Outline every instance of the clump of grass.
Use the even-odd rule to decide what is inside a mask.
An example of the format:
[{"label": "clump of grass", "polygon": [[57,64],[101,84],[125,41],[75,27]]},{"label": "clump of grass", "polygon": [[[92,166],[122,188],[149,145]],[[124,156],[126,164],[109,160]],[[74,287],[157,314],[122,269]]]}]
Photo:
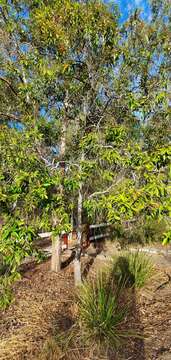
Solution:
[{"label": "clump of grass", "polygon": [[148,279],[152,276],[154,267],[149,257],[142,252],[137,251],[133,253],[128,251],[127,252],[123,252],[120,256],[114,257],[112,261],[112,273],[116,283],[120,286],[140,288],[144,286]]},{"label": "clump of grass", "polygon": [[53,337],[51,337],[47,339],[43,347],[41,352],[38,357],[38,360],[54,360],[58,359],[63,358],[61,351],[56,341]]},{"label": "clump of grass", "polygon": [[15,280],[15,276],[12,274],[13,275],[6,274],[8,275],[4,274],[6,275],[0,276],[0,309],[5,309],[9,306],[12,301],[13,298],[12,285]]},{"label": "clump of grass", "polygon": [[77,289],[76,300],[74,307],[74,317],[75,321],[71,327],[65,331],[60,332],[60,329],[56,332],[55,339],[63,357],[67,360],[83,359],[84,357],[93,359],[101,358],[101,356],[106,357],[109,353],[115,356],[117,350],[124,341],[130,337],[137,338],[143,338],[136,330],[132,330],[128,324],[128,317],[130,310],[130,299],[126,296],[127,291],[125,291],[124,284],[117,286],[113,278],[113,270],[110,266],[106,266],[103,271],[98,273],[94,279],[85,282]]},{"label": "clump of grass", "polygon": [[96,280],[89,282],[85,282],[82,286],[79,291],[78,298],[78,317],[83,338],[87,342],[91,343],[95,342],[101,346],[111,347],[116,349],[122,342],[122,338],[129,335],[125,332],[121,330],[121,326],[127,314],[127,308],[119,303],[119,297],[118,291],[109,286],[109,277],[106,276],[106,274],[98,274]]}]

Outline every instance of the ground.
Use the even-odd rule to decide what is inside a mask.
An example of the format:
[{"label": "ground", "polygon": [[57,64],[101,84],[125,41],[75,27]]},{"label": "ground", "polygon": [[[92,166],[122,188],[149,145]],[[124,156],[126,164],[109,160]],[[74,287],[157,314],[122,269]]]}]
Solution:
[{"label": "ground", "polygon": [[[1,318],[0,325],[0,360],[38,360],[47,339],[51,338],[57,329],[64,330],[70,326],[71,322],[73,307],[74,288],[73,277],[73,264],[71,264],[57,274],[50,272],[50,261],[37,266],[25,272],[24,273],[21,280],[16,283],[14,287],[14,293],[15,299],[8,309],[0,314]],[[171,259],[167,258],[163,255],[150,255],[155,263],[156,269],[154,276],[142,290],[132,293],[132,304],[133,310],[128,321],[132,329],[137,329],[143,336],[137,340],[130,340],[127,346],[125,344],[120,351],[110,360],[171,360],[171,281],[169,281],[171,274]],[[104,265],[115,250],[109,243],[105,250],[95,258],[93,252],[89,248],[89,256],[85,256],[82,261],[83,263],[84,276],[89,269],[89,274],[95,272]],[[50,359],[61,359],[57,354]],[[87,360],[96,360],[93,358],[87,357]],[[80,360],[85,359],[85,356],[80,356]]]}]

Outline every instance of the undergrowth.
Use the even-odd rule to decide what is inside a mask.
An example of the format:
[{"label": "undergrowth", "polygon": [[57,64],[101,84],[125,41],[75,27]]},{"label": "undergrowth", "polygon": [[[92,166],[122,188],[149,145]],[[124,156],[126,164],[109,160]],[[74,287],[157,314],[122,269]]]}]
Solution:
[{"label": "undergrowth", "polygon": [[80,325],[81,330],[82,328],[82,334],[86,342],[91,343],[92,339],[97,343],[102,344],[108,347],[109,346],[116,348],[120,345],[122,338],[126,336],[126,332],[121,331],[120,326],[124,320],[126,316],[127,312],[127,308],[119,303],[119,295],[118,290],[109,285],[108,278],[103,274],[98,274],[97,279],[91,282],[85,282],[80,289],[78,297],[78,314]]},{"label": "undergrowth", "polygon": [[131,226],[123,226],[119,224],[115,225],[113,228],[113,236],[119,243],[122,249],[127,246],[127,245],[132,244],[144,245],[154,243],[161,243],[164,233],[166,233],[169,229],[171,225],[171,223],[167,222],[163,219],[159,220],[152,219],[146,220],[144,220],[144,217],[140,217],[136,222],[131,224]]},{"label": "undergrowth", "polygon": [[38,357],[38,360],[59,360],[63,358],[63,356],[61,350],[58,345],[56,340],[55,337],[49,337],[46,341],[43,347],[41,352]]},{"label": "undergrowth", "polygon": [[67,331],[56,334],[56,341],[65,359],[77,358],[78,354],[82,353],[81,359],[86,355],[90,359],[97,359],[101,356],[106,356],[110,350],[114,355],[123,342],[130,337],[139,337],[135,330],[128,329],[126,323],[130,304],[125,304],[123,300],[122,288],[115,285],[111,277],[111,269],[108,267],[106,271],[98,273],[94,280],[85,281],[82,286],[78,290],[76,296],[76,304],[75,323]]},{"label": "undergrowth", "polygon": [[139,288],[143,287],[149,278],[152,276],[154,268],[152,263],[149,257],[145,254],[143,252],[137,251],[133,253],[134,252],[125,251],[127,252],[122,252],[120,256],[117,256],[113,257],[111,270],[115,281],[118,286],[132,287]]},{"label": "undergrowth", "polygon": [[[93,359],[108,358],[109,353],[115,358],[121,345],[130,337],[142,339],[143,337],[138,330],[131,329],[131,324],[129,324],[129,317],[131,309],[132,301],[135,305],[135,294],[134,287],[139,288],[143,286],[153,271],[153,266],[149,258],[142,253],[138,252],[134,253],[124,252],[118,256],[113,258],[112,265],[105,267],[102,271],[97,274],[95,278],[85,282],[77,289],[75,301],[71,313],[72,321],[70,327],[62,331],[57,325],[55,333],[52,338],[48,339],[45,344],[40,355],[39,360],[80,360],[84,358]],[[126,289],[130,287],[133,289]]]}]

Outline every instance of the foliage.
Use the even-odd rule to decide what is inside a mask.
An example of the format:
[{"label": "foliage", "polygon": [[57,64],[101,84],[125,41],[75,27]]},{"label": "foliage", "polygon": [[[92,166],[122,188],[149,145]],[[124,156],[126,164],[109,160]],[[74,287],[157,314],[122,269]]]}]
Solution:
[{"label": "foliage", "polygon": [[164,232],[163,241],[163,245],[166,245],[170,243],[171,241],[171,230],[168,230],[165,234]]},{"label": "foliage", "polygon": [[131,221],[124,224],[123,225],[119,223],[114,225],[112,232],[113,237],[118,241],[122,249],[126,247],[130,244],[141,244],[143,245],[153,243],[161,243],[161,239],[163,238],[164,234],[169,228],[169,222],[164,221],[164,219],[159,220],[157,219],[151,219],[153,218],[145,219],[143,216],[138,219],[131,222]]},{"label": "foliage", "polygon": [[2,211],[1,216],[5,218],[5,221],[15,218],[20,218],[27,223],[30,224],[39,230],[43,228],[45,229],[52,225],[52,220],[57,212],[60,219],[65,216],[59,188],[60,186],[60,173],[51,173],[40,158],[35,148],[39,143],[41,136],[36,129],[33,131],[24,130],[20,132],[16,129],[10,129],[6,126],[4,126],[0,137],[2,149],[1,156],[1,191],[0,198]]},{"label": "foliage", "polygon": [[4,274],[6,275],[0,275],[0,308],[4,309],[9,306],[13,298],[12,287],[13,283],[20,278],[19,275],[19,274],[14,273],[9,275],[9,273]]},{"label": "foliage", "polygon": [[145,284],[149,279],[153,273],[154,267],[151,261],[148,256],[143,253],[143,252],[138,251],[136,252],[126,252],[120,253],[122,254],[118,256],[113,258],[112,265],[112,272],[117,284],[122,286],[140,288],[144,286]]},{"label": "foliage", "polygon": [[0,245],[0,251],[2,255],[5,260],[5,262],[8,267],[8,271],[13,272],[15,272],[20,264],[24,257],[31,255],[33,253],[32,242],[35,235],[31,227],[25,227],[24,222],[20,221],[19,221],[12,222],[14,223],[7,226],[4,226],[2,231]]},{"label": "foliage", "polygon": [[19,266],[24,258],[35,253],[32,247],[32,240],[35,234],[31,227],[26,227],[22,221],[13,221],[10,225],[9,223],[5,226],[4,226],[1,232],[0,243],[1,262],[0,269],[0,307],[4,308],[8,306],[12,299],[12,292],[11,287],[12,283],[19,279],[20,275],[18,271]]}]

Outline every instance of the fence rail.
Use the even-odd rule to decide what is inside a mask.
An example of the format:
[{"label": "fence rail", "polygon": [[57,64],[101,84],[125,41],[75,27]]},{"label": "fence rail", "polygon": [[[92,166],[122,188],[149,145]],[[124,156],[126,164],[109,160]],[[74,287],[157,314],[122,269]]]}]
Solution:
[{"label": "fence rail", "polygon": [[[106,232],[106,228],[111,226],[110,225],[109,223],[101,223],[99,224],[92,224],[88,226],[87,234],[87,245],[94,240],[99,240],[109,236],[111,234],[108,232]],[[63,245],[63,249],[67,248],[69,247],[69,243],[72,243],[73,246],[73,240],[77,241],[77,236],[76,231],[74,231],[70,233],[62,233],[61,236]],[[51,238],[52,234],[52,232],[46,232],[42,233],[39,233],[38,235],[42,240],[47,238]],[[103,229],[101,228],[105,228],[105,232],[103,233],[98,234],[94,233],[93,235],[94,230],[99,229]]]},{"label": "fence rail", "polygon": [[[64,250],[69,249],[73,249],[76,247],[77,243],[77,231],[75,230],[70,233],[62,233],[61,236],[56,236],[52,239],[52,232],[44,232],[38,234],[42,240],[50,238],[48,239],[53,241],[52,242],[51,249],[52,254],[51,263],[51,270],[56,272],[59,271],[61,264],[61,252]],[[91,241],[92,242],[96,242],[96,241],[104,239],[110,236],[110,231],[107,231],[107,228],[111,225],[107,223],[102,223],[98,224],[92,224],[88,226],[85,226],[85,230],[83,224],[82,241],[82,250],[84,250],[89,247]],[[102,231],[104,227],[104,232],[102,232]],[[98,228],[100,230],[100,234],[98,230]]]},{"label": "fence rail", "polygon": [[99,224],[93,224],[88,227],[91,229],[98,228],[110,226],[110,224],[108,223],[103,223]]}]

